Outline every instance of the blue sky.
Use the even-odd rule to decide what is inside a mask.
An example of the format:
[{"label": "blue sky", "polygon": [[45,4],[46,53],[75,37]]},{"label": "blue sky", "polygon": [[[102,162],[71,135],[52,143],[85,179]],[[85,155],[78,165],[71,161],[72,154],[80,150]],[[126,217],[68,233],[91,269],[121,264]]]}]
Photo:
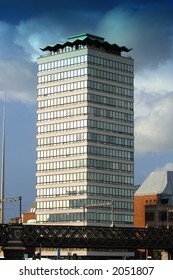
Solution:
[{"label": "blue sky", "polygon": [[[85,32],[104,37],[107,41],[134,49],[128,54],[135,59],[135,184],[141,184],[151,171],[162,169],[173,170],[173,131],[172,127],[173,115],[173,85],[172,80],[173,58],[173,5],[172,1],[129,0],[125,1],[88,1],[70,0],[62,1],[54,0],[50,2],[43,0],[30,1],[22,0],[0,0],[0,105],[0,120],[2,119],[4,86],[6,83],[7,93],[7,117],[6,140],[6,162],[5,197],[13,197],[22,196],[23,212],[27,209],[35,197],[36,116],[37,78],[37,67],[36,60],[41,54],[40,48],[60,42],[64,42],[69,36]],[[18,205],[6,205],[6,216],[13,216],[18,214]],[[2,130],[2,121],[0,121],[0,145]]]}]

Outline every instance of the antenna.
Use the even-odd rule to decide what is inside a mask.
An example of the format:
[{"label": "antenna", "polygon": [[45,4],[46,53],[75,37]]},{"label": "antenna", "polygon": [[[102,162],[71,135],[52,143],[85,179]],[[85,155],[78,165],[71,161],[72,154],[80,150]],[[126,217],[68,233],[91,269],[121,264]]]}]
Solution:
[{"label": "antenna", "polygon": [[5,182],[5,138],[6,122],[6,87],[5,85],[4,98],[4,103],[3,118],[3,122],[2,139],[2,155],[1,172],[1,194],[0,199],[1,203],[0,214],[0,223],[4,224],[4,198]]}]

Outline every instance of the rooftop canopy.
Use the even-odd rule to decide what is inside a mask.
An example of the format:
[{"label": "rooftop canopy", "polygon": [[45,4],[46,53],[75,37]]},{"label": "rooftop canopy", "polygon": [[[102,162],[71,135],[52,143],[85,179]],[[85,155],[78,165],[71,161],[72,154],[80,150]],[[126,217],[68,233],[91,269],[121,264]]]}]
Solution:
[{"label": "rooftop canopy", "polygon": [[74,46],[78,47],[79,45],[88,46],[94,46],[97,48],[101,48],[105,49],[105,51],[118,55],[121,55],[121,52],[128,52],[131,50],[124,46],[121,46],[121,47],[116,44],[111,44],[104,40],[104,38],[94,35],[86,33],[83,34],[75,35],[68,38],[68,40],[64,43],[59,43],[53,46],[46,46],[45,48],[41,48],[42,51],[59,52],[57,51],[64,48],[67,46],[73,47]]},{"label": "rooftop canopy", "polygon": [[83,40],[87,38],[91,39],[92,40],[97,40],[103,43],[104,42],[104,38],[103,37],[99,37],[95,35],[86,33],[82,34],[76,35],[69,37],[68,36],[68,41],[71,42],[73,42],[78,39],[79,40]]}]

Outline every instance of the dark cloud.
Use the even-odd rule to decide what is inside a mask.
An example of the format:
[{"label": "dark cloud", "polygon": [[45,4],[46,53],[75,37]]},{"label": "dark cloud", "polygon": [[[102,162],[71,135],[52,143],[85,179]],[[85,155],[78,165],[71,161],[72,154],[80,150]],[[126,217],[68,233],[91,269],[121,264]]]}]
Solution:
[{"label": "dark cloud", "polygon": [[56,0],[52,0],[49,2],[46,0],[32,0],[28,1],[20,0],[0,0],[1,14],[1,19],[10,22],[15,23],[15,24],[22,20],[25,20],[42,15],[42,14],[51,15],[54,11],[56,14],[58,19],[64,17],[68,18],[65,16],[71,13],[70,19],[75,21],[75,18],[73,18],[73,14],[79,14],[77,15],[88,14],[93,14],[102,16],[109,11],[117,7],[127,8],[138,11],[145,9],[149,9],[152,7],[157,10],[158,9],[166,10],[170,7],[173,7],[172,1],[168,0],[163,1],[161,0],[144,0],[140,1],[136,0],[112,0],[106,1],[94,0],[96,1],[90,0],[86,1],[76,0],[70,0],[64,1]]},{"label": "dark cloud", "polygon": [[121,45],[124,44],[128,47],[133,48],[133,50],[131,53],[135,60],[136,69],[141,67],[142,68],[147,66],[154,68],[164,61],[168,60],[172,57],[173,41],[173,18],[172,20],[173,9],[170,7],[163,9],[158,5],[156,10],[151,4],[150,8],[146,7],[139,8],[134,10],[134,8],[125,8],[119,7],[112,10],[105,14],[105,15],[100,21],[98,25],[98,29],[99,33],[106,35],[109,40],[116,42]]},{"label": "dark cloud", "polygon": [[38,16],[44,14],[52,14],[52,12],[56,12],[58,20],[62,16],[67,16],[65,15],[71,13],[71,16],[76,13],[80,14],[84,12],[89,14],[93,12],[101,14],[111,9],[116,5],[122,1],[109,0],[109,2],[102,1],[98,0],[93,1],[91,0],[86,1],[76,0],[69,0],[65,1],[53,0],[50,2],[46,0],[32,0],[28,1],[18,0],[0,0],[1,8],[1,20],[7,20],[10,22],[16,23],[23,19],[27,19]]}]

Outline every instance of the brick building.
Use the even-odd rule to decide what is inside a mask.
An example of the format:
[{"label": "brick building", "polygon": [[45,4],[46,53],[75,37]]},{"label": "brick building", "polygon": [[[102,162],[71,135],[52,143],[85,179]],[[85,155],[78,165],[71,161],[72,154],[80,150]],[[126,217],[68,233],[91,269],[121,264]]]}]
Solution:
[{"label": "brick building", "polygon": [[26,212],[22,214],[22,223],[26,224],[27,223],[36,223],[36,212],[35,214],[36,208],[36,204],[34,201]]},{"label": "brick building", "polygon": [[173,171],[159,171],[157,172],[152,172],[138,189],[135,193],[134,198],[134,227],[166,227],[173,226]]}]

